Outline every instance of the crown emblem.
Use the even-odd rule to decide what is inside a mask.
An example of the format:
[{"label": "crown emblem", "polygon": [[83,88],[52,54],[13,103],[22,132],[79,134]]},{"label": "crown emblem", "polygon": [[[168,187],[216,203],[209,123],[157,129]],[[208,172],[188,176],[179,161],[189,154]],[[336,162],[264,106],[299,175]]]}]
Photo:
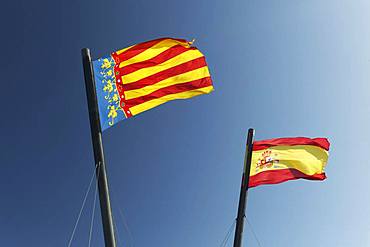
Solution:
[{"label": "crown emblem", "polygon": [[278,161],[280,160],[276,159],[277,154],[273,154],[271,150],[267,150],[263,152],[261,156],[258,160],[256,165],[256,169],[260,169],[269,168],[273,166],[275,164],[280,162]]}]

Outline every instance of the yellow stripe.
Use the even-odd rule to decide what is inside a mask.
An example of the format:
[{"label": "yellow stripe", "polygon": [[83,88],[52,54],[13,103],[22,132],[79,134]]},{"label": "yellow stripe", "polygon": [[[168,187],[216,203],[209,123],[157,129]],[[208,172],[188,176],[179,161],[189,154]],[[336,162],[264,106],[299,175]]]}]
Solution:
[{"label": "yellow stripe", "polygon": [[210,76],[209,72],[208,67],[205,66],[185,73],[168,78],[157,83],[152,85],[149,85],[145,87],[124,92],[125,94],[125,99],[127,100],[147,95],[155,91],[165,87],[171,86],[176,84],[189,82],[195,80],[196,80]]},{"label": "yellow stripe", "polygon": [[158,65],[141,69],[129,74],[122,77],[123,81],[121,82],[124,84],[128,84],[134,82],[152,75],[165,70],[184,63],[203,56],[203,55],[200,51],[196,50],[189,50]]},{"label": "yellow stripe", "polygon": [[135,46],[136,45],[132,45],[132,46],[127,47],[117,51],[116,52],[117,56],[118,55],[131,48]]},{"label": "yellow stripe", "polygon": [[[285,169],[289,168],[293,168],[298,170],[305,174],[309,175],[320,174],[324,172],[324,169],[328,159],[328,152],[320,147],[309,145],[298,145],[294,146],[276,146],[268,148],[263,150],[253,151],[250,175],[251,176],[264,171],[273,170]],[[257,169],[257,165],[258,159],[263,158],[262,154],[266,151],[271,151],[271,155],[268,156],[274,160],[278,160],[278,162],[274,161],[272,166],[265,167],[261,169]]]},{"label": "yellow stripe", "polygon": [[194,90],[179,93],[167,95],[160,98],[154,99],[135,106],[130,108],[131,113],[132,115],[136,115],[142,112],[150,109],[169,101],[177,99],[185,99],[193,97],[198,95],[210,93],[212,90],[213,92],[213,86],[209,86],[207,87],[201,88]]},{"label": "yellow stripe", "polygon": [[170,48],[176,45],[181,45],[186,47],[190,47],[191,46],[187,43],[178,41],[171,39],[165,39],[142,52],[135,56],[127,60],[122,61],[119,65],[120,68],[135,63],[147,60],[152,58],[160,54]]}]

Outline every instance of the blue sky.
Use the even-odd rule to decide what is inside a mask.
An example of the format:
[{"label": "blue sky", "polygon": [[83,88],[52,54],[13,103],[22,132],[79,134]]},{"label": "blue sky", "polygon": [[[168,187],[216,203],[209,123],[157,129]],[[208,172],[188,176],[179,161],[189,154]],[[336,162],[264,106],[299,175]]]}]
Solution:
[{"label": "blue sky", "polygon": [[[82,1],[20,1],[3,4],[0,17],[3,35],[1,41],[2,51],[1,70],[3,78],[0,101],[2,108],[0,151],[1,168],[0,239],[1,246],[66,246],[93,169],[93,158],[80,53],[80,48],[89,47],[96,58],[132,44],[164,36],[192,39],[196,37],[196,45],[206,55],[216,90],[212,94],[187,100],[168,103],[117,125],[104,132],[104,143],[114,215],[118,230],[119,246],[158,246],[162,247],[219,246],[236,214],[247,128],[256,128],[256,139],[293,136],[328,137],[332,144],[327,172],[328,178],[324,183],[301,180],[271,186],[263,186],[250,190],[247,208],[248,217],[263,246],[370,246],[370,198],[368,190],[370,186],[368,152],[370,145],[369,117],[370,41],[370,2],[365,0],[329,1],[209,1]],[[93,195],[91,193],[72,246],[87,246]],[[99,211],[97,211],[92,246],[104,246]],[[244,246],[258,246],[248,226],[245,230]],[[119,212],[123,213],[131,234],[126,230]]]}]

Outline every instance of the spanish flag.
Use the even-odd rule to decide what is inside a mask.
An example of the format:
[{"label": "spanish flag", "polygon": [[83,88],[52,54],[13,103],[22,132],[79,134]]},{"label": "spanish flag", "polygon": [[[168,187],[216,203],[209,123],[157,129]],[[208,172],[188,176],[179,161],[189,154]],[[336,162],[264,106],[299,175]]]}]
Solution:
[{"label": "spanish flag", "polygon": [[205,58],[201,52],[189,42],[182,39],[164,38],[160,38],[131,46],[112,53],[93,62],[95,82],[98,100],[99,112],[102,129],[106,129],[119,121],[133,116],[172,100],[179,99],[187,99],[198,95],[210,93],[213,89],[212,82]]},{"label": "spanish flag", "polygon": [[323,180],[327,178],[324,171],[328,158],[328,154],[330,143],[326,138],[313,138],[298,137],[294,138],[280,138],[253,142],[253,148],[250,175],[249,187],[254,187],[265,184],[276,184],[295,179]]}]

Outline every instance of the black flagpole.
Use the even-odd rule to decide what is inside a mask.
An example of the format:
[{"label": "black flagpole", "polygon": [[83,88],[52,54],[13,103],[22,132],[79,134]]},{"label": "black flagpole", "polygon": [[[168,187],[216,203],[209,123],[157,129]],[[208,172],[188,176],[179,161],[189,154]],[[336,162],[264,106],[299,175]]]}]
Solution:
[{"label": "black flagpole", "polygon": [[242,237],[244,225],[244,221],[246,216],[245,214],[247,195],[248,190],[249,178],[251,162],[253,146],[254,131],[251,127],[248,131],[247,145],[246,150],[244,162],[244,166],[241,184],[241,188],[239,201],[238,212],[236,221],[236,225],[234,241],[233,247],[241,247],[242,245]]},{"label": "black flagpole", "polygon": [[116,247],[115,233],[114,231],[113,220],[110,202],[106,170],[105,165],[103,148],[101,127],[99,117],[98,108],[93,71],[90,51],[87,47],[81,50],[82,54],[83,65],[87,98],[88,104],[90,124],[93,148],[96,167],[96,171],[97,177],[101,212],[105,243],[105,247]]}]

